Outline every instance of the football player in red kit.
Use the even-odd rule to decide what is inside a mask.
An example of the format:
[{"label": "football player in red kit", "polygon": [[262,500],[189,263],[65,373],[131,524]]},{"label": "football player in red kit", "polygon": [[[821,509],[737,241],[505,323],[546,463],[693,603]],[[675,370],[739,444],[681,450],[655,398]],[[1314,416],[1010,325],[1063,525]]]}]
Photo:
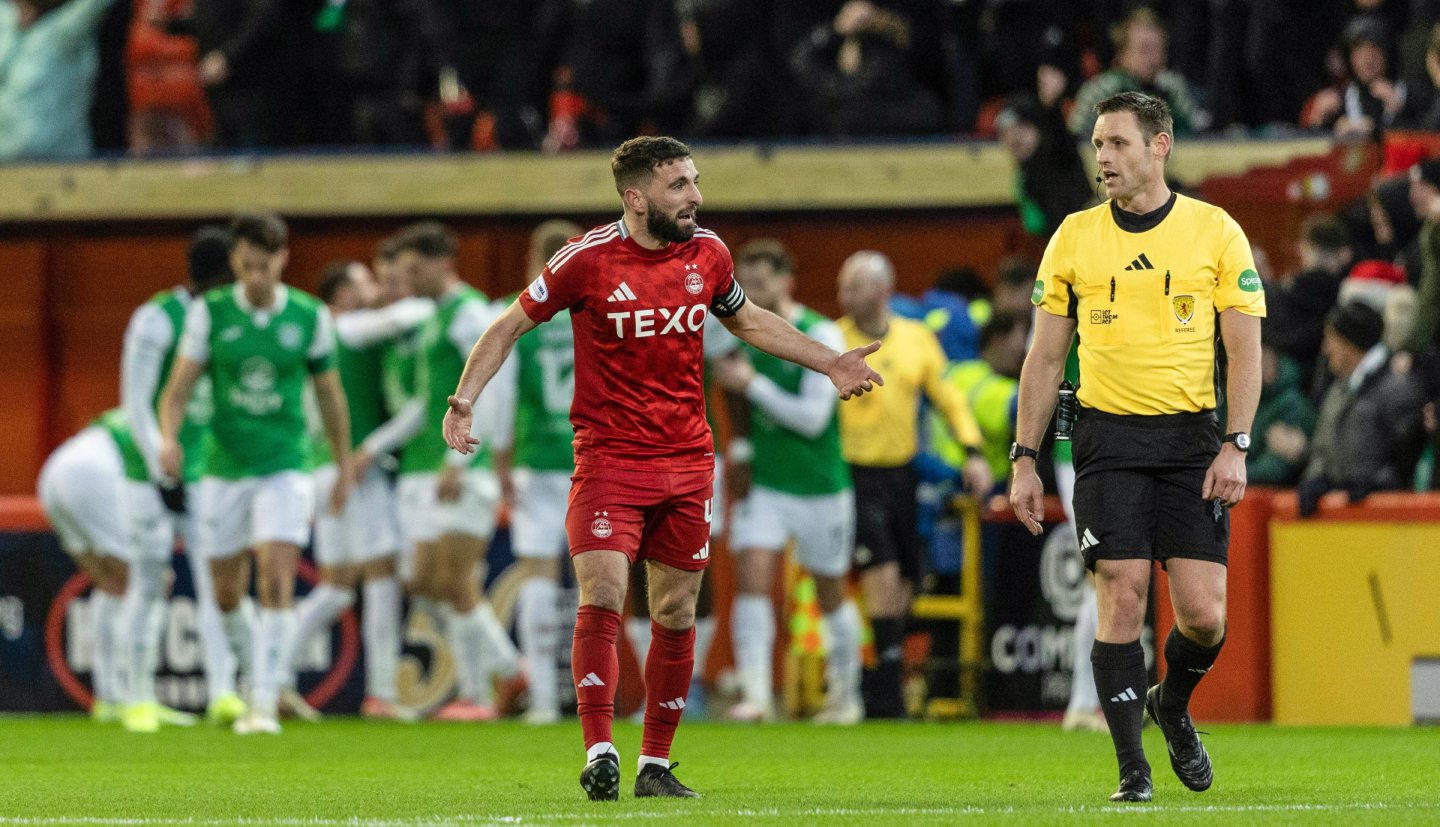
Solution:
[{"label": "football player in red kit", "polygon": [[644,725],[635,796],[696,797],[673,776],[668,754],[692,678],[695,599],[708,561],[714,455],[704,409],[702,332],[707,315],[714,312],[732,332],[755,347],[829,376],[843,400],[884,382],[864,361],[879,343],[840,354],[806,336],[780,318],[748,302],[734,276],[730,252],[716,234],[698,226],[699,176],[687,145],[668,137],[639,137],[617,148],[610,164],[625,211],[621,219],[576,238],[554,255],[528,288],[486,332],[471,353],[443,426],[447,443],[456,450],[472,451],[472,405],[520,336],[568,308],[575,339],[575,392],[571,411],[576,465],[567,513],[567,536],[581,594],[571,659],[588,759],[580,782],[592,800],[618,800],[621,771],[611,732],[618,667],[616,644],[631,564],[647,561],[653,641],[646,661]]}]

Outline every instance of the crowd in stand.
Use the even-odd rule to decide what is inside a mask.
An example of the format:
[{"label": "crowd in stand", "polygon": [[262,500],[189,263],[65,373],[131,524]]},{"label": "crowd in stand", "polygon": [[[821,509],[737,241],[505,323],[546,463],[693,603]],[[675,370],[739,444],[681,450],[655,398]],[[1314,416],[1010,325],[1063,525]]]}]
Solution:
[{"label": "crowd in stand", "polygon": [[1440,0],[832,0],[798,3],[758,0],[237,0],[8,0],[0,5],[0,157],[80,157],[99,150],[157,151],[375,145],[561,150],[614,144],[634,134],[656,132],[719,140],[990,134],[1006,101],[1044,115],[1053,109],[1073,134],[1086,138],[1094,100],[1135,88],[1164,96],[1180,131],[1314,129],[1361,140],[1393,127],[1440,129]]}]

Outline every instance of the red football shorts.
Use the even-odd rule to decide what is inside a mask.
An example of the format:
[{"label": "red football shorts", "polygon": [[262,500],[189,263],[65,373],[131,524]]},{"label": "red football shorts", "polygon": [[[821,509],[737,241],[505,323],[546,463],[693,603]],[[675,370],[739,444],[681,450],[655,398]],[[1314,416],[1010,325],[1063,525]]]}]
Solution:
[{"label": "red football shorts", "polygon": [[579,465],[571,481],[566,527],[571,556],[593,550],[615,550],[624,553],[632,563],[646,558],[681,570],[700,571],[708,565],[714,470],[709,469],[680,471],[643,471]]}]

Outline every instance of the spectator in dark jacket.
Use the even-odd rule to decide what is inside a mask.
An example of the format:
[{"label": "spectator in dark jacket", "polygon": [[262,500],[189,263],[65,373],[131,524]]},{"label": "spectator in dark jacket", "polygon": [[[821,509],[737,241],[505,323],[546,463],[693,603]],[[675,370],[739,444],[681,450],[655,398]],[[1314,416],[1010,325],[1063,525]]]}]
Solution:
[{"label": "spectator in dark jacket", "polygon": [[1322,403],[1309,461],[1299,486],[1301,515],[1313,513],[1321,496],[1329,490],[1345,490],[1354,503],[1374,491],[1408,489],[1424,442],[1423,395],[1416,379],[1390,370],[1390,353],[1381,341],[1383,324],[1380,314],[1359,302],[1338,306],[1327,318],[1323,351],[1335,377]]},{"label": "spectator in dark jacket", "polygon": [[1315,101],[1316,115],[1322,126],[1333,131],[1339,138],[1367,138],[1379,140],[1385,130],[1398,121],[1414,117],[1408,110],[1414,108],[1404,80],[1394,80],[1390,68],[1390,33],[1384,20],[1374,16],[1360,16],[1350,22],[1341,36],[1349,81],[1341,91],[1324,94]]},{"label": "spectator in dark jacket", "polygon": [[791,61],[813,132],[835,137],[920,134],[938,131],[944,121],[939,97],[915,77],[908,54],[912,41],[911,22],[899,13],[881,8],[868,0],[849,0],[833,20],[821,24],[796,48]]},{"label": "spectator in dark jacket", "polygon": [[425,142],[422,106],[424,99],[438,94],[439,76],[448,62],[441,41],[441,24],[431,0],[349,0],[332,13],[333,3],[316,20],[317,44],[309,53],[317,77],[325,83],[319,99],[322,124],[328,129],[319,142],[327,144],[419,145]]},{"label": "spectator in dark jacket", "polygon": [[1340,284],[1350,266],[1351,252],[1348,232],[1343,224],[1331,216],[1317,215],[1305,220],[1299,245],[1300,270],[1265,285],[1268,315],[1265,326],[1266,343],[1297,364],[1303,386],[1308,394],[1313,383],[1322,341],[1325,315],[1335,306]]},{"label": "spectator in dark jacket", "polygon": [[553,36],[558,41],[549,129],[542,146],[548,151],[560,151],[583,145],[610,147],[638,133],[675,132],[688,113],[691,76],[681,41],[675,7],[671,0],[553,0],[557,12]]},{"label": "spectator in dark jacket", "polygon": [[1016,194],[1022,225],[1028,234],[1049,239],[1066,216],[1083,208],[1094,201],[1096,196],[1078,151],[1076,142],[1067,129],[1060,106],[1066,83],[1065,76],[1052,66],[1041,66],[1038,72],[1038,99],[1027,96],[1018,99],[999,115],[996,122],[1002,144],[1019,167]]},{"label": "spectator in dark jacket", "polygon": [[309,90],[302,81],[308,74],[300,70],[305,33],[311,25],[300,9],[281,0],[196,0],[190,18],[172,24],[171,31],[196,37],[200,79],[204,85],[214,121],[215,143],[223,147],[266,148],[303,144],[309,136],[302,125],[301,108],[308,102]]},{"label": "spectator in dark jacket", "polygon": [[694,79],[687,133],[696,137],[734,139],[778,137],[793,134],[798,127],[788,72],[781,71],[773,4],[764,0],[676,0],[681,39]]},{"label": "spectator in dark jacket", "polygon": [[1252,427],[1252,441],[1246,463],[1248,481],[1256,485],[1292,485],[1299,477],[1316,423],[1317,412],[1300,387],[1301,371],[1294,361],[1285,356],[1267,342],[1262,349],[1262,392]]},{"label": "spectator in dark jacket", "polygon": [[1413,353],[1421,353],[1437,343],[1437,334],[1440,330],[1440,158],[1417,163],[1410,171],[1410,199],[1416,214],[1423,222],[1419,234],[1420,272],[1416,285],[1417,293],[1416,311],[1410,332],[1405,341],[1404,349]]},{"label": "spectator in dark jacket", "polygon": [[547,127],[543,116],[550,80],[547,71],[556,56],[548,51],[562,46],[553,41],[551,29],[569,13],[555,3],[532,0],[433,0],[443,24],[444,53],[453,66],[460,86],[453,90],[441,89],[451,147],[485,149],[537,149]]}]

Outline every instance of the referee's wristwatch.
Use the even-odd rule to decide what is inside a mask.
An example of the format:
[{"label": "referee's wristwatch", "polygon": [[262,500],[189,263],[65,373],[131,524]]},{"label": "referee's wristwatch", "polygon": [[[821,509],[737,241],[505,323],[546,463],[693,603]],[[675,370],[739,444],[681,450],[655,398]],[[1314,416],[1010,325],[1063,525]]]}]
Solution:
[{"label": "referee's wristwatch", "polygon": [[1009,458],[1012,463],[1021,458],[1027,457],[1038,460],[1039,454],[1037,450],[1027,447],[1021,445],[1017,442],[1012,442],[1009,453]]},{"label": "referee's wristwatch", "polygon": [[1222,443],[1232,443],[1240,452],[1248,452],[1251,445],[1251,440],[1249,434],[1245,432],[1236,432],[1225,435],[1222,439]]}]

